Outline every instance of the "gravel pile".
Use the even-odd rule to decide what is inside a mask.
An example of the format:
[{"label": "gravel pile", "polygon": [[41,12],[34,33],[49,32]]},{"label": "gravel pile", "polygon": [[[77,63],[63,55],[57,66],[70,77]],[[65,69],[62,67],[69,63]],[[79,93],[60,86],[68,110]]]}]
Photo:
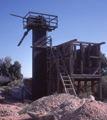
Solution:
[{"label": "gravel pile", "polygon": [[[103,102],[99,101],[96,101],[93,96],[90,96],[89,100],[88,98],[79,99],[79,98],[72,95],[66,94],[60,94],[56,95],[52,95],[45,97],[43,97],[26,106],[24,107],[26,108],[15,106],[16,105],[0,104],[0,120],[15,120],[27,118],[30,117],[26,114],[23,114],[29,111],[32,112],[39,113],[39,114],[43,113],[43,114],[48,112],[52,112],[54,114],[55,118],[55,120],[107,120],[107,104]],[[17,114],[19,113],[22,113],[22,115]]]},{"label": "gravel pile", "polygon": [[71,119],[74,120],[107,120],[107,104],[106,104],[102,102],[93,101],[93,102],[88,103],[83,105],[75,111],[73,113],[69,114],[70,119],[68,119],[71,120]]},{"label": "gravel pile", "polygon": [[36,113],[40,113],[41,111],[45,113],[46,112],[52,112],[55,116],[55,120],[63,120],[61,119],[67,120],[66,115],[70,110],[71,114],[73,112],[81,106],[86,102],[90,102],[90,99],[82,99],[82,100],[77,97],[76,97],[72,95],[66,94],[62,93],[64,94],[52,95],[45,97],[39,99],[30,104],[28,107],[23,110],[23,114],[25,111],[25,113],[29,111],[36,112]]}]

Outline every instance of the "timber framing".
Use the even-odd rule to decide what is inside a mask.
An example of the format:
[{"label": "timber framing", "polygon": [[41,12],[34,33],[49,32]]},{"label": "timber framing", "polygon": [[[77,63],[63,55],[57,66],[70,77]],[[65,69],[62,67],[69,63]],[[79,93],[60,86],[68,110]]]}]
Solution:
[{"label": "timber framing", "polygon": [[[68,79],[66,79],[66,83],[64,83],[65,79],[64,80],[64,75],[66,78],[68,74],[70,76],[70,80],[72,83],[74,87],[75,90],[76,86],[78,88],[76,91],[83,89],[86,89],[89,81],[91,81],[91,85],[88,86],[91,87],[92,92],[95,92],[95,85],[98,84],[99,90],[99,99],[103,98],[102,97],[101,80],[102,75],[101,74],[101,65],[100,46],[103,44],[105,44],[105,42],[98,43],[86,42],[77,41],[77,39],[74,39],[56,46],[52,46],[52,43],[50,48],[50,50],[48,46],[47,53],[47,81],[49,88],[48,86],[48,94],[51,94],[57,91],[59,93],[64,92],[66,91],[66,86],[64,85],[68,85],[68,87],[70,83],[69,83]],[[81,86],[81,82],[84,82],[84,86]],[[70,87],[67,89],[71,89]],[[75,91],[74,89],[74,93],[75,95]]]}]

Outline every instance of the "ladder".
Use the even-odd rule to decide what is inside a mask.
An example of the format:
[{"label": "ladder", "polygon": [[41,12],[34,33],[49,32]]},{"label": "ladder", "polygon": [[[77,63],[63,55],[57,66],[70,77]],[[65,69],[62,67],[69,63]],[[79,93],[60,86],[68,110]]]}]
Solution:
[{"label": "ladder", "polygon": [[65,64],[65,62],[61,53],[59,49],[60,48],[57,48],[59,55],[60,59],[59,57],[59,64],[58,66],[58,61],[57,61],[54,53],[52,49],[51,48],[51,53],[53,57],[56,64],[56,66],[58,70],[62,83],[64,88],[64,92],[67,93],[73,94],[72,93],[76,96],[77,96],[75,89],[69,74]]}]

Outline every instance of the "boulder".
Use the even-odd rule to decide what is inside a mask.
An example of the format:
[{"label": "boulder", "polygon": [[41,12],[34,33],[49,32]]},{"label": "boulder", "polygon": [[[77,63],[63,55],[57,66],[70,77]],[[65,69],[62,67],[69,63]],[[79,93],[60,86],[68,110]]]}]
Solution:
[{"label": "boulder", "polygon": [[95,100],[95,97],[91,95],[89,97],[91,101],[91,102]]}]

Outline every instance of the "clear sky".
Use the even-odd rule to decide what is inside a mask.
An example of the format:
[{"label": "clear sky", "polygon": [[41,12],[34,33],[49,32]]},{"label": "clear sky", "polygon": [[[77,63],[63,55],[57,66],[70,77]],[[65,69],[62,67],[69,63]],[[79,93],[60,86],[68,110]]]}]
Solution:
[{"label": "clear sky", "polygon": [[[9,55],[12,59],[12,63],[17,60],[21,63],[22,67],[22,74],[26,77],[31,77],[32,75],[32,48],[29,47],[32,46],[32,31],[29,32],[29,33],[24,40],[20,47],[17,46],[18,43],[23,35],[24,31],[23,28],[22,19],[16,17],[10,16],[10,14],[14,14],[22,16],[24,16],[30,11],[49,14],[56,15],[58,16],[58,27],[56,30],[47,33],[47,36],[51,35],[53,41],[53,45],[56,45],[73,39],[77,39],[79,41],[94,42],[98,42],[98,43],[102,42],[106,42],[107,38],[107,0],[0,0],[0,58],[4,58]],[[107,56],[107,45],[105,44],[106,45],[102,45],[101,49],[103,53]]]}]

